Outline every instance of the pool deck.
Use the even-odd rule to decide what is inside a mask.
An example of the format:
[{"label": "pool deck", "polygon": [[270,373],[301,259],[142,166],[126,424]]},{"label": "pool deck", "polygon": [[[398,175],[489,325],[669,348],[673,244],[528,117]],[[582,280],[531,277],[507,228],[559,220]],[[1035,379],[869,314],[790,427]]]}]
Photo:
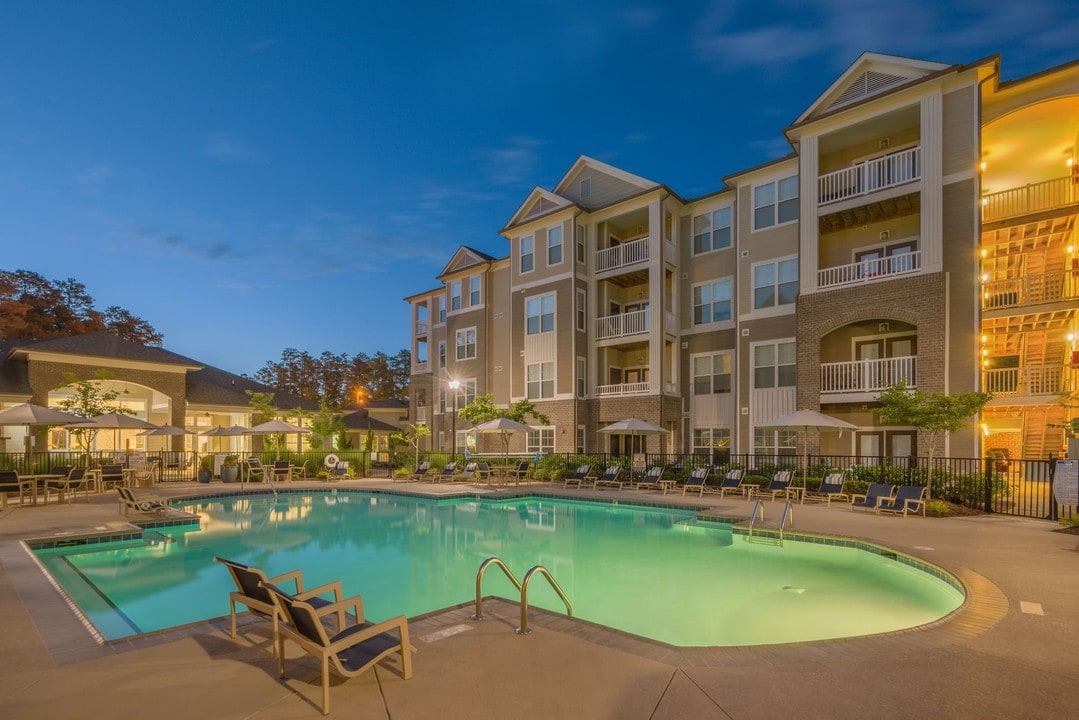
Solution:
[{"label": "pool deck", "polygon": [[[930,561],[954,573],[968,588],[968,602],[955,614],[927,628],[844,640],[745,648],[675,648],[542,611],[530,614],[531,636],[517,636],[518,605],[488,599],[483,622],[469,621],[470,606],[448,609],[410,622],[415,653],[413,679],[404,682],[390,663],[347,682],[335,676],[331,690],[331,716],[408,719],[501,718],[753,719],[758,718],[1059,718],[1073,716],[1079,707],[1079,536],[1060,532],[1056,523],[1000,516],[937,519],[852,513],[846,506],[796,506],[795,531],[861,538]],[[18,543],[21,539],[117,530],[123,526],[113,495],[98,495],[70,504],[0,509],[0,716],[7,720],[61,717],[108,718],[149,714],[156,718],[320,718],[318,666],[289,647],[288,679],[279,681],[271,652],[269,623],[243,622],[237,640],[229,639],[226,619],[127,641],[98,645]],[[740,499],[559,488],[542,484],[531,486],[540,492],[707,507],[722,515],[749,516],[751,504]],[[333,487],[445,495],[466,492],[496,492],[482,485],[395,484],[385,479],[336,482]],[[208,490],[192,483],[159,485],[154,492],[166,498]],[[782,505],[766,503],[770,516],[776,516]],[[237,488],[214,483],[211,492]],[[468,602],[470,588],[462,588],[462,603]]]}]

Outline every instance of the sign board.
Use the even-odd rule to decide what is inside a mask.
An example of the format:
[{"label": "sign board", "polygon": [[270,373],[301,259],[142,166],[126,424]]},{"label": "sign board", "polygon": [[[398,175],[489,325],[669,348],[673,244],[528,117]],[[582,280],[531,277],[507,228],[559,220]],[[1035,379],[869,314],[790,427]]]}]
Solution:
[{"label": "sign board", "polygon": [[645,453],[634,453],[632,457],[632,467],[633,471],[645,472],[647,468],[647,463]]},{"label": "sign board", "polygon": [[1079,458],[1069,460],[1057,460],[1054,478],[1054,494],[1059,506],[1079,506]]}]

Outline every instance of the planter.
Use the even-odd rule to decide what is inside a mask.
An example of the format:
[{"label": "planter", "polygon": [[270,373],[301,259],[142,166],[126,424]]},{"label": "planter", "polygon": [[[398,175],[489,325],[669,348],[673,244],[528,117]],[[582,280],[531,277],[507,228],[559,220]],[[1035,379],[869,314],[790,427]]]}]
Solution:
[{"label": "planter", "polygon": [[199,483],[203,483],[207,484],[211,482],[213,473],[212,474],[212,470],[202,470],[200,469],[197,473],[197,480]]},{"label": "planter", "polygon": [[238,480],[239,466],[222,466],[220,469],[220,475],[222,482],[228,483],[237,482]]}]

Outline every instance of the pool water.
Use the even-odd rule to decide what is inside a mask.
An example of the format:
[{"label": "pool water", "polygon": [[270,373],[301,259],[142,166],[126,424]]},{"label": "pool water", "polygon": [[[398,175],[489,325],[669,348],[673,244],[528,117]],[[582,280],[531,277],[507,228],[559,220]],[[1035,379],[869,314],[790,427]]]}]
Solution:
[{"label": "pool water", "polygon": [[[435,500],[382,494],[319,492],[207,499],[183,504],[183,509],[202,515],[201,526],[147,532],[145,541],[37,551],[47,569],[106,638],[113,639],[226,615],[233,583],[226,569],[212,559],[218,555],[264,569],[270,576],[301,568],[308,587],[340,579],[347,595],[362,594],[367,618],[379,620],[403,613],[411,617],[474,599],[475,574],[483,559],[498,555],[520,579],[532,565],[546,565],[573,603],[575,616],[674,645],[694,646],[770,644],[880,633],[929,623],[960,606],[964,595],[950,583],[894,558],[858,548],[800,542],[752,542],[723,524],[697,522],[692,511],[541,498]],[[553,590],[538,577],[529,587],[529,603],[560,612],[565,608]],[[494,567],[484,577],[483,594],[518,599],[519,593]]]}]

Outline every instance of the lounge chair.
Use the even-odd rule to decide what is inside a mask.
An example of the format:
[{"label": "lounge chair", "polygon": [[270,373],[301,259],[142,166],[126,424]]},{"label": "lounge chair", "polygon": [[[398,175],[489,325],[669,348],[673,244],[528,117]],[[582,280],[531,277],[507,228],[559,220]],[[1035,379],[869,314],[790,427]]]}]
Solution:
[{"label": "lounge chair", "polygon": [[727,472],[717,488],[709,491],[720,494],[722,498],[729,492],[739,494],[744,496],[748,486],[743,486],[742,482],[746,472],[742,469],[732,469]]},{"label": "lounge chair", "polygon": [[70,501],[74,502],[77,498],[78,491],[82,490],[85,496],[89,498],[89,491],[92,484],[91,478],[87,476],[85,467],[72,467],[66,477],[47,480],[45,486],[46,496],[53,488],[57,491],[60,501],[64,500],[68,493],[72,493]]},{"label": "lounge chair", "polygon": [[470,462],[466,464],[464,470],[459,475],[454,478],[455,481],[460,481],[469,482],[476,476],[478,469],[478,463]]},{"label": "lounge chair", "polygon": [[802,502],[808,501],[824,501],[828,507],[833,499],[840,500],[849,501],[848,495],[843,492],[843,488],[845,480],[845,474],[842,472],[834,472],[826,474],[821,482],[819,489],[815,491],[811,491],[807,490],[802,497]]},{"label": "lounge chair", "polygon": [[115,486],[119,496],[120,513],[125,516],[128,514],[129,510],[135,510],[139,512],[158,515],[163,517],[168,515],[169,508],[167,504],[159,498],[153,497],[138,499],[133,495],[132,490],[124,486]]},{"label": "lounge chair", "polygon": [[581,487],[583,483],[587,480],[591,470],[591,465],[587,464],[579,466],[573,475],[564,479],[564,487],[567,487],[572,484]]},{"label": "lounge chair", "polygon": [[[276,642],[278,627],[278,617],[275,603],[264,584],[293,582],[297,591],[293,597],[303,600],[320,612],[340,602],[344,593],[340,580],[305,590],[301,570],[291,571],[269,579],[261,569],[216,556],[214,560],[226,566],[236,585],[237,590],[229,593],[230,613],[230,637],[236,639],[236,604],[244,605],[252,615],[270,619],[274,629],[274,637]],[[344,627],[345,619],[345,608],[333,609],[328,613],[336,613],[340,629]],[[328,600],[320,596],[333,593],[333,600]]]},{"label": "lounge chair", "polygon": [[782,470],[774,473],[768,486],[758,492],[764,494],[771,493],[771,498],[774,502],[781,493],[785,498],[789,498],[789,490],[793,477],[793,471]]},{"label": "lounge chair", "polygon": [[457,462],[450,462],[444,466],[441,472],[436,477],[436,483],[445,480],[452,482],[456,474],[457,466]]},{"label": "lounge chair", "polygon": [[20,479],[16,471],[12,470],[0,471],[0,507],[7,507],[8,499],[8,494],[18,492],[21,505],[26,505],[26,498],[32,498],[34,491],[34,480],[30,479]]},{"label": "lounge chair", "polygon": [[[406,681],[412,677],[411,647],[406,616],[402,615],[374,625],[365,621],[361,596],[356,596],[334,603],[333,607],[353,608],[356,624],[350,627],[341,627],[334,636],[328,635],[322,622],[320,614],[311,603],[297,599],[269,583],[263,583],[275,602],[281,621],[275,630],[275,640],[280,676],[285,677],[284,646],[286,638],[292,639],[306,652],[319,658],[321,666],[322,690],[322,711],[325,716],[330,712],[329,691],[331,667],[346,678],[361,674],[383,659],[397,652],[401,658],[401,675]],[[323,614],[331,608],[323,608]]]},{"label": "lounge chair", "polygon": [[103,488],[107,488],[111,486],[126,486],[126,482],[124,478],[123,470],[123,466],[119,464],[107,464],[101,466],[101,484]]},{"label": "lounge chair", "polygon": [[527,475],[529,470],[530,464],[528,461],[521,461],[517,463],[516,468],[507,472],[507,479],[512,477],[514,479],[515,485],[519,485],[520,479],[527,479]]},{"label": "lounge chair", "polygon": [[895,486],[890,484],[872,483],[865,494],[852,494],[850,504],[851,512],[856,508],[872,510],[876,513],[882,504],[889,501],[895,490]]},{"label": "lounge chair", "polygon": [[909,510],[916,513],[920,510],[921,514],[925,517],[926,509],[926,488],[922,486],[899,485],[895,496],[878,504],[876,510],[878,514],[882,511],[900,513],[905,517]]},{"label": "lounge chair", "polygon": [[665,469],[661,466],[652,466],[647,471],[644,477],[639,481],[632,483],[634,491],[640,491],[644,489],[662,489],[665,495],[668,487],[663,483],[662,478]]},{"label": "lounge chair", "polygon": [[683,495],[692,490],[698,492],[699,496],[703,496],[710,471],[710,467],[704,466],[693,469],[683,488]]},{"label": "lounge chair", "polygon": [[407,481],[419,481],[424,479],[431,469],[431,463],[428,461],[422,461],[417,467],[415,471],[407,476]]},{"label": "lounge chair", "polygon": [[617,465],[608,467],[601,477],[597,478],[593,478],[594,480],[593,486],[598,489],[601,485],[605,486],[615,487],[621,490],[626,483],[620,480],[621,467]]}]

